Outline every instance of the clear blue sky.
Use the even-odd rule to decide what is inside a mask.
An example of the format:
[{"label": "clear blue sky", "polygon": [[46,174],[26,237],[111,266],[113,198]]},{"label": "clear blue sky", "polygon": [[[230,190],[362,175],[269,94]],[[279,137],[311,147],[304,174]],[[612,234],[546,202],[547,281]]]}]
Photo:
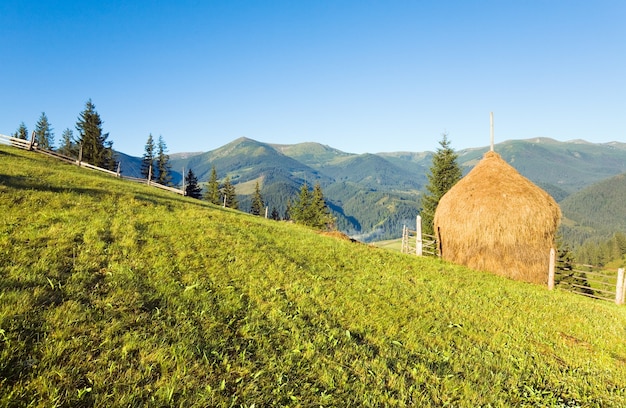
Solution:
[{"label": "clear blue sky", "polygon": [[140,157],[149,134],[162,135],[171,153],[212,150],[242,136],[270,143],[318,142],[352,153],[436,150],[443,131],[447,131],[455,149],[489,145],[489,112],[494,111],[496,141],[549,136],[558,140],[584,139],[593,142],[626,141],[626,0],[600,1],[443,1],[296,0],[288,1],[23,1],[3,0],[0,5],[0,134],[12,134],[23,120],[31,132],[43,111],[47,115],[59,143],[64,128],[73,128],[88,99],[92,99],[117,150]]}]

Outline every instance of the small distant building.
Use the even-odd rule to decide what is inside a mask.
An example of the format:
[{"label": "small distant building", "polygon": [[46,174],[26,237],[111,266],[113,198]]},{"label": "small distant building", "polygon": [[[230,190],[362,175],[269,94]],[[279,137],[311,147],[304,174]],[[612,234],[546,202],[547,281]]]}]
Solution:
[{"label": "small distant building", "polygon": [[555,247],[555,236],[561,217],[560,207],[550,195],[517,172],[496,153],[491,151],[486,153],[481,161],[463,178],[440,199],[434,218],[434,226],[442,258],[475,269],[487,271],[517,280],[541,284],[546,284],[548,275],[550,249]]}]

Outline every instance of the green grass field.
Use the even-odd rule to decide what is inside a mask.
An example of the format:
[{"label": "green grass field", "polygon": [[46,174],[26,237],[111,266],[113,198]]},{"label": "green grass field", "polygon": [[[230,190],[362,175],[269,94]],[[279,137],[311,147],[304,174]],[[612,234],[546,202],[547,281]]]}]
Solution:
[{"label": "green grass field", "polygon": [[626,407],[626,308],[557,290],[516,282],[429,258],[420,258],[318,234],[304,227],[255,217],[54,161],[30,152],[0,146],[0,407],[79,407],[142,406],[206,407],[483,406]]}]

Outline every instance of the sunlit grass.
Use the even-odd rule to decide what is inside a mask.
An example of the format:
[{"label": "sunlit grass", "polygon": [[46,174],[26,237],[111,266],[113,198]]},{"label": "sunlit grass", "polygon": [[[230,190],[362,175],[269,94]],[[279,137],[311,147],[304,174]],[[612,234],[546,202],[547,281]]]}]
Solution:
[{"label": "sunlit grass", "polygon": [[626,308],[462,268],[430,258],[419,258],[320,235],[300,226],[254,217],[106,176],[5,147],[0,148],[0,406],[18,406],[372,406],[626,406]]}]

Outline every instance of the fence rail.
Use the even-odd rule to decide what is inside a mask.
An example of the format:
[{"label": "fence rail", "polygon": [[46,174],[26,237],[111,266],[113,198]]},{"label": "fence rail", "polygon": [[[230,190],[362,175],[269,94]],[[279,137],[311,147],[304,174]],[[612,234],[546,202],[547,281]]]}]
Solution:
[{"label": "fence rail", "polygon": [[0,134],[0,144],[4,144],[23,149],[30,150],[32,149],[32,139],[31,141],[12,137]]},{"label": "fence rail", "polygon": [[414,230],[409,229],[406,225],[403,228],[401,253],[414,254],[420,256],[428,255],[433,256],[439,256],[436,237],[432,235],[422,233],[421,216],[416,216],[416,229]]},{"label": "fence rail", "polygon": [[623,305],[626,297],[626,288],[624,280],[624,269],[620,267],[617,271],[590,265],[556,265],[556,257],[554,248],[550,252],[550,266],[548,283],[548,287],[551,291],[555,287],[588,297],[602,300],[613,301],[619,305]]},{"label": "fence rail", "polygon": [[126,176],[121,175],[121,170],[119,166],[117,171],[113,171],[106,169],[87,163],[75,158],[67,156],[51,150],[43,149],[39,148],[35,142],[34,131],[30,141],[28,140],[20,139],[0,134],[0,144],[3,144],[22,149],[34,151],[50,156],[68,163],[75,164],[80,167],[96,170],[102,172],[127,180],[140,183],[182,195],[186,195],[184,189],[178,189],[174,187],[163,185],[149,180]]}]

